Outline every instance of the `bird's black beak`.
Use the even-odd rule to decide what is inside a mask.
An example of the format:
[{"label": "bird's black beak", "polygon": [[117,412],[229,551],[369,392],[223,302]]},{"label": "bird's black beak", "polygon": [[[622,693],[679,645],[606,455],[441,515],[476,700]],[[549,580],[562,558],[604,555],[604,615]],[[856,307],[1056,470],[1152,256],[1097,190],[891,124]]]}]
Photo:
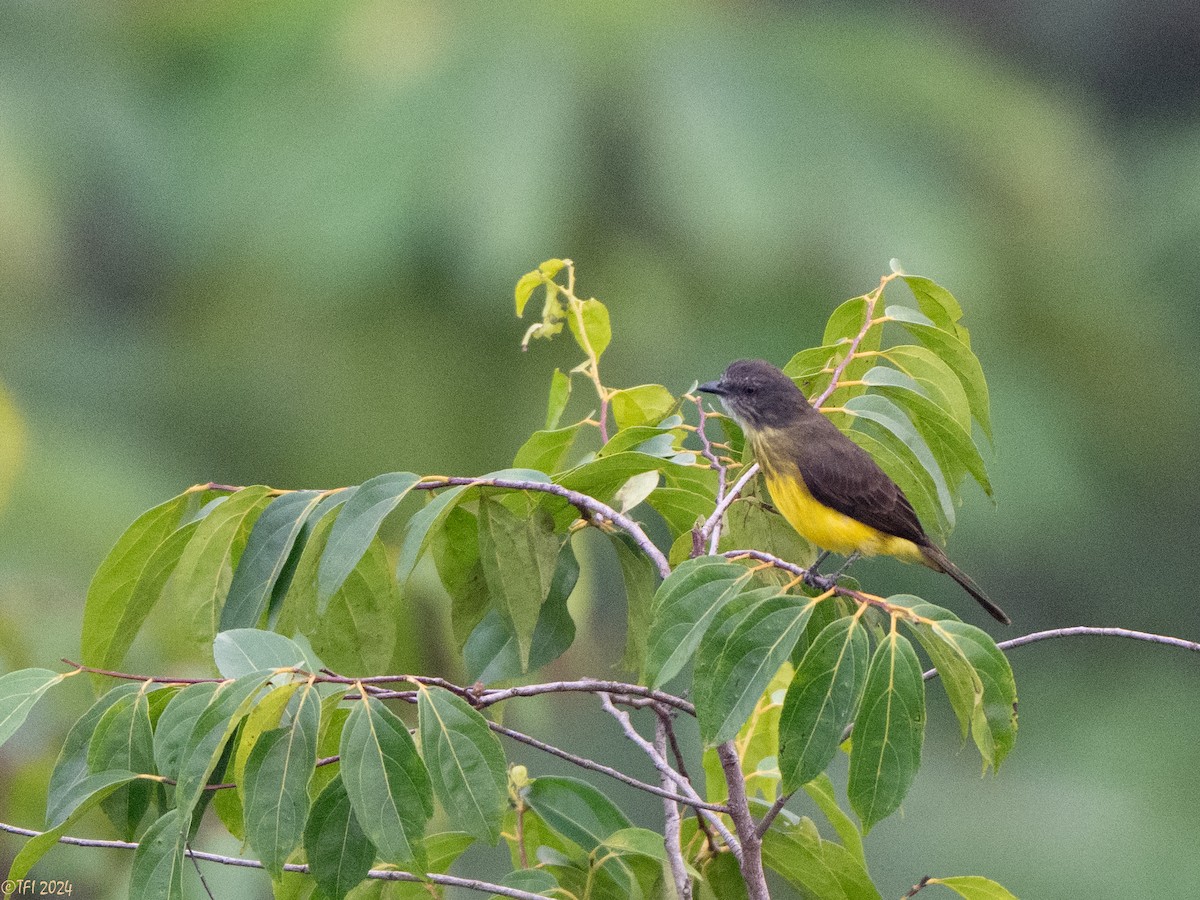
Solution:
[{"label": "bird's black beak", "polygon": [[711,381],[698,385],[697,390],[719,396],[722,396],[726,393],[719,381]]}]

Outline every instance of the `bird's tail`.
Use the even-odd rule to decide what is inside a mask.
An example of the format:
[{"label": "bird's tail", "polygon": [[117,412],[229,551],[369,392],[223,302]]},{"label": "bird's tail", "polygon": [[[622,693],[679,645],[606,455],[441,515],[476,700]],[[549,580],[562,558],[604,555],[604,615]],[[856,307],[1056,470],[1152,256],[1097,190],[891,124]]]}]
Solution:
[{"label": "bird's tail", "polygon": [[931,543],[921,547],[927,565],[931,568],[949,575],[987,611],[993,618],[1006,625],[1011,624],[1011,619],[1003,610],[990,600],[972,579],[950,561],[943,551]]}]

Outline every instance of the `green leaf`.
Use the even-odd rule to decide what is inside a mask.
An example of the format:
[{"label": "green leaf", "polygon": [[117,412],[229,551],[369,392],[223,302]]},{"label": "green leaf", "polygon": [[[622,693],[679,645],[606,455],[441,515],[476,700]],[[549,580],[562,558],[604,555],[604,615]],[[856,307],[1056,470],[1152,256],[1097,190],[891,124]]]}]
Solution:
[{"label": "green leaf", "polygon": [[445,517],[443,527],[434,533],[431,550],[440,580],[451,600],[451,621],[458,648],[463,647],[472,632],[490,608],[490,599],[479,556],[478,527],[476,516],[461,507],[454,507]]},{"label": "green leaf", "polygon": [[433,798],[429,776],[405,724],[378,700],[364,693],[352,708],[343,730],[340,745],[340,773],[356,817],[383,860],[399,865],[415,862],[419,867],[424,865],[425,854],[422,839],[426,822],[433,812]]},{"label": "green leaf", "polygon": [[387,515],[392,512],[420,480],[420,476],[407,472],[397,472],[377,476],[363,483],[347,502],[338,515],[327,540],[318,569],[318,612],[323,613],[329,600],[351,574],[367,552]]},{"label": "green leaf", "polygon": [[534,270],[523,275],[518,281],[515,288],[515,304],[517,317],[523,317],[524,310],[534,290],[544,282],[540,271]]},{"label": "green leaf", "polygon": [[610,396],[610,406],[618,429],[646,425],[656,425],[675,409],[678,402],[666,387],[656,384],[645,384],[630,388],[614,391]]},{"label": "green leaf", "polygon": [[365,879],[376,856],[376,849],[360,825],[342,780],[336,779],[329,783],[313,803],[304,833],[304,847],[310,870],[320,889],[331,900],[340,900],[356,885]]},{"label": "green leaf", "polygon": [[[207,705],[195,720],[180,755],[175,794],[177,807],[185,818],[185,826],[190,824],[190,814],[199,800],[205,784],[220,760],[226,744],[236,728],[253,704],[257,693],[271,676],[271,672],[259,672],[218,684]],[[172,700],[163,714],[165,718],[185,690]],[[158,736],[156,732],[155,741],[155,761],[159,760]],[[160,767],[160,774],[169,774]],[[164,721],[161,717],[159,724],[160,730]]]},{"label": "green leaf", "polygon": [[981,876],[952,876],[954,877],[930,878],[927,883],[945,886],[954,891],[966,900],[1018,900],[1013,894],[996,882]]},{"label": "green leaf", "polygon": [[[153,732],[149,712],[148,694],[144,683],[141,690],[123,696],[101,716],[89,745],[87,757],[88,769],[93,772],[119,770],[156,775],[153,756]],[[115,792],[102,802],[103,811],[125,840],[133,840],[138,826],[149,806],[155,786],[149,780],[139,780]]]},{"label": "green leaf", "polygon": [[154,756],[156,769],[161,774],[174,778],[178,774],[181,760],[196,721],[215,695],[220,682],[202,682],[186,686],[172,697],[158,720],[154,736]]},{"label": "green leaf", "polygon": [[[559,883],[552,873],[544,869],[518,869],[504,875],[498,883],[502,886],[526,891],[530,893],[541,894],[552,897],[559,893]],[[508,900],[507,896],[496,894],[491,894],[489,900]]]},{"label": "green leaf", "polygon": [[615,833],[632,825],[623,812],[606,796],[587,782],[571,777],[544,776],[534,780],[527,790],[526,800],[550,828],[581,847],[589,853]]},{"label": "green leaf", "polygon": [[763,837],[763,862],[807,895],[825,900],[880,900],[880,896],[865,869],[852,853],[837,843],[822,839],[811,821],[806,819],[796,825],[788,826],[775,825]]},{"label": "green leaf", "polygon": [[902,321],[901,325],[923,345],[946,363],[958,376],[966,393],[972,414],[988,437],[992,438],[989,407],[989,393],[982,367],[970,348],[957,337],[935,327]]},{"label": "green leaf", "polygon": [[66,676],[46,669],[36,668],[29,668],[8,673],[0,677],[0,745],[6,742],[20,727],[37,701],[49,688],[63,680]]},{"label": "green leaf", "polygon": [[49,828],[62,821],[71,810],[66,805],[78,787],[90,774],[87,763],[90,741],[101,718],[112,706],[123,698],[141,690],[142,686],[135,682],[122,682],[94,702],[88,710],[70,727],[51,774],[47,791],[46,812],[46,823]]},{"label": "green leaf", "polygon": [[632,827],[613,832],[601,844],[604,850],[620,856],[644,856],[666,865],[667,859],[663,836],[656,832],[637,827]]},{"label": "green leaf", "polygon": [[[803,350],[795,354],[782,370],[787,375],[794,380],[800,380],[810,378],[833,366],[833,359],[842,349],[838,344],[824,346]],[[861,317],[858,324],[861,328]]]},{"label": "green leaf", "polygon": [[[49,850],[57,845],[59,840],[72,826],[95,806],[116,791],[136,780],[138,776],[131,772],[114,770],[86,776],[73,782],[57,799],[57,814],[47,820],[47,830],[35,837],[31,837],[13,859],[6,878],[7,883],[21,882],[32,868]],[[5,900],[11,896],[14,891],[8,891],[4,894]]]},{"label": "green leaf", "polygon": [[962,309],[958,302],[949,291],[927,278],[911,275],[905,275],[901,278],[909,287],[918,303],[919,308],[937,327],[962,339],[965,330],[957,324],[963,315]]},{"label": "green leaf", "polygon": [[678,674],[695,650],[717,611],[742,590],[750,576],[745,568],[729,562],[721,557],[699,557],[680,564],[658,588],[651,607],[651,622],[647,639],[645,682],[653,687],[659,687]]},{"label": "green leaf", "polygon": [[223,678],[232,679],[263,670],[289,668],[309,669],[311,665],[304,652],[297,644],[283,635],[258,629],[244,628],[222,632],[214,638],[213,651],[214,661]]},{"label": "green leaf", "polygon": [[183,872],[185,865],[185,848],[188,830],[187,815],[178,809],[172,809],[152,824],[142,836],[134,855],[129,889],[130,895],[145,900],[184,900]]},{"label": "green leaf", "polygon": [[463,650],[469,680],[490,684],[515,678],[527,671],[535,671],[556,659],[572,645],[576,632],[575,625],[568,608],[568,600],[578,580],[580,568],[569,541],[560,552],[548,596],[541,608],[533,636],[527,668],[522,667],[514,628],[497,609],[489,610],[469,636]]},{"label": "green leaf", "polygon": [[[809,565],[816,557],[816,549],[800,536],[792,526],[779,514],[765,509],[760,502],[750,499],[739,499],[730,505],[725,515],[719,550],[723,553],[733,550],[757,549],[798,564]],[[781,572],[763,574],[773,574],[781,581],[789,580],[791,576]]]},{"label": "green leaf", "polygon": [[1017,729],[1016,689],[1011,667],[1006,657],[987,633],[976,627],[962,622],[952,613],[910,595],[900,595],[892,599],[932,622],[915,625],[906,622],[927,652],[938,671],[965,738],[969,731],[983,759],[985,769],[998,766],[1014,746]]},{"label": "green leaf", "polygon": [[190,619],[196,628],[196,641],[208,647],[218,632],[219,612],[226,598],[232,578],[233,570],[243,551],[248,534],[270,500],[270,489],[264,486],[254,486],[241,489],[223,500],[202,519],[181,553],[174,573],[164,589],[163,600],[166,607],[175,610],[194,610]]},{"label": "green leaf", "polygon": [[276,879],[282,878],[282,867],[293,850],[300,844],[309,810],[308,782],[316,763],[318,732],[320,721],[320,696],[314,684],[304,684],[296,693],[297,703],[289,726],[265,732],[254,745],[244,768],[244,817],[246,837],[267,870]]},{"label": "green leaf", "polygon": [[860,333],[866,321],[868,306],[866,297],[860,296],[848,300],[839,305],[829,317],[821,344],[825,347],[834,346],[854,338]]},{"label": "green leaf", "polygon": [[516,467],[535,469],[550,474],[561,470],[582,425],[577,423],[557,430],[535,431],[517,453],[512,464]]},{"label": "green leaf", "polygon": [[422,756],[428,768],[433,790],[454,827],[492,844],[499,840],[501,822],[507,803],[507,769],[503,749],[482,715],[459,697],[438,687],[426,688],[418,684],[418,709]]},{"label": "green leaf", "polygon": [[580,348],[592,358],[599,359],[611,341],[611,328],[608,310],[601,301],[591,298],[581,302],[578,311],[572,309],[568,316],[568,325]]},{"label": "green leaf", "polygon": [[843,811],[837,802],[832,782],[828,775],[823,772],[802,786],[804,790],[834,828],[843,845],[854,857],[865,871],[867,867],[861,833],[852,818]]},{"label": "green leaf", "polygon": [[864,687],[870,652],[867,634],[858,615],[838,618],[821,631],[806,652],[787,691],[780,719],[779,760],[783,790],[790,793],[820,775],[834,758],[846,727],[852,720]]},{"label": "green leaf", "polygon": [[916,381],[931,399],[950,414],[964,429],[970,432],[972,419],[970,405],[960,377],[939,357],[923,346],[913,345],[901,345],[885,349],[882,356],[898,369]]},{"label": "green leaf", "polygon": [[757,600],[727,618],[718,613],[697,648],[694,689],[701,739],[707,746],[715,746],[734,737],[748,717],[778,669],[787,660],[811,613],[814,603],[806,598],[776,594]]},{"label": "green leaf", "polygon": [[964,467],[990,498],[993,493],[982,457],[971,437],[949,414],[923,395],[909,389],[887,386],[880,386],[875,389],[880,394],[890,398],[908,413],[910,420],[925,440],[952,484],[956,484]]},{"label": "green leaf", "polygon": [[651,607],[657,579],[657,572],[653,564],[637,546],[629,535],[623,532],[610,532],[609,536],[617,556],[625,589],[627,629],[625,651],[619,667],[630,672],[640,672],[644,664],[646,652],[647,634],[651,619]]},{"label": "green leaf", "polygon": [[239,564],[233,575],[227,598],[220,617],[220,630],[256,627],[266,611],[268,601],[305,523],[322,499],[321,491],[295,491],[281,496],[270,503],[255,522]]},{"label": "green leaf", "polygon": [[194,496],[184,493],[142,514],[122,535],[99,567],[89,587],[83,615],[82,632],[82,655],[85,664],[104,668],[111,657],[110,644],[128,639],[120,633],[122,617],[142,574],[155,551],[175,531]]},{"label": "green leaf", "polygon": [[705,521],[715,508],[713,498],[699,494],[684,488],[660,487],[647,497],[647,502],[666,522],[673,538],[689,531]]},{"label": "green leaf", "polygon": [[548,432],[557,428],[569,400],[571,392],[571,380],[569,375],[556,368],[552,376],[547,407],[547,413],[544,427]]},{"label": "green leaf", "polygon": [[496,606],[513,626],[523,670],[528,667],[531,647],[541,608],[549,593],[562,538],[555,534],[553,518],[544,506],[536,506],[529,517],[520,516],[485,494],[479,501],[478,532],[481,565],[490,595]]},{"label": "green leaf", "polygon": [[943,515],[950,523],[954,521],[954,500],[937,459],[924,439],[901,409],[890,399],[873,394],[865,394],[850,399],[845,406],[846,411],[852,415],[870,420],[893,434],[912,453],[934,481]]},{"label": "green leaf", "polygon": [[860,708],[854,727],[847,793],[852,807],[862,822],[864,833],[899,807],[919,767],[925,722],[924,685],[920,663],[909,641],[893,629],[884,637],[871,660]]}]

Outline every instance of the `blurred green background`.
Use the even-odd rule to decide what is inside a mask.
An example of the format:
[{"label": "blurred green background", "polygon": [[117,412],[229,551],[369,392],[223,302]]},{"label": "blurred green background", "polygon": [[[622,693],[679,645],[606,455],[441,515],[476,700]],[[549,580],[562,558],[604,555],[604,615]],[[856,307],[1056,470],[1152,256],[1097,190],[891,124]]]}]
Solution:
[{"label": "blurred green background", "polygon": [[[0,669],[47,665],[77,653],[84,591],[103,554],[138,513],[197,481],[331,488],[392,470],[469,474],[501,468],[541,419],[550,370],[577,362],[564,341],[518,351],[524,324],[512,317],[512,283],[547,256],[571,256],[580,268],[579,291],[607,302],[615,322],[605,381],[616,386],[659,381],[678,391],[748,354],[781,362],[817,341],[835,304],[874,287],[892,257],[948,286],[961,299],[993,392],[995,509],[977,492],[951,541],[952,554],[1018,621],[998,638],[1068,624],[1119,625],[1197,638],[1195,510],[1200,500],[1197,284],[1200,280],[1200,7],[1177,0],[971,4],[942,0],[913,3],[463,3],[411,0],[174,3],[0,0],[0,397]],[[1179,650],[1077,638],[1012,651],[1021,699],[1021,739],[998,777],[982,779],[935,688],[923,767],[903,810],[868,836],[868,861],[885,896],[898,896],[924,874],[985,873],[1023,897],[1166,897],[1200,881],[1196,803],[1200,668]],[[0,756],[0,818],[38,827],[49,761],[88,694],[81,682],[52,693]],[[620,653],[624,616],[597,543],[598,577],[575,597],[582,636],[555,673],[604,676]],[[642,761],[585,700],[515,714],[529,731],[642,771]],[[83,897],[121,896],[129,854],[57,848],[37,870],[45,878],[72,878]],[[885,561],[856,572],[884,591],[913,590],[981,619],[949,583]],[[162,610],[129,664],[177,672],[189,665]],[[408,663],[432,674],[459,672],[422,624],[404,645]],[[208,869],[218,896],[268,888],[263,875]],[[410,599],[417,621],[443,621],[438,589],[420,584]],[[614,790],[650,825],[659,806]],[[558,770],[547,758],[513,751],[535,774]],[[3,865],[21,843],[0,835]],[[468,857],[482,873],[497,856]]]}]

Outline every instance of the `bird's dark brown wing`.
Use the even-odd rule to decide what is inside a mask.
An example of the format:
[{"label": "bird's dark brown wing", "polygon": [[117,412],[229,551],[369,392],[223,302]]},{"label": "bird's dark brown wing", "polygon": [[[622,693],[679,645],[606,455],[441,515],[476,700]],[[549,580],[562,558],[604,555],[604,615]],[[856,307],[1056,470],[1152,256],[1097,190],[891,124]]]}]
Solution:
[{"label": "bird's dark brown wing", "polygon": [[922,547],[930,542],[911,504],[900,488],[876,463],[870,455],[842,433],[832,422],[819,413],[795,424],[797,444],[801,449],[796,460],[800,473],[813,496],[821,503],[885,533],[910,540]]}]

